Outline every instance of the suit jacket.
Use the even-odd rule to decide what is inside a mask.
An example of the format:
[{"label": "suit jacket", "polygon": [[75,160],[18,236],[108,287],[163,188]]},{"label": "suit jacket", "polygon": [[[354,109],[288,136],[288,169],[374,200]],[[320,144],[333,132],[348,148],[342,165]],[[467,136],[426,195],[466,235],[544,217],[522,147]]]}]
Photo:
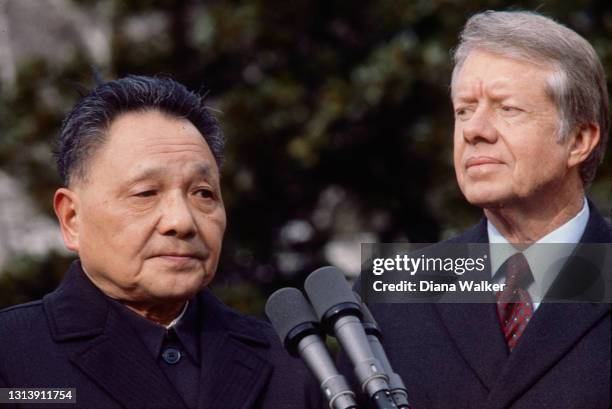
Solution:
[{"label": "suit jacket", "polygon": [[[128,408],[184,409],[185,405],[182,400],[130,325],[122,320],[105,295],[85,276],[78,261],[73,263],[60,286],[41,300],[8,308],[0,312],[0,387],[76,387],[77,404],[69,407],[90,409],[101,408]],[[320,392],[309,390],[310,377],[302,363],[285,352],[269,324],[237,313],[219,302],[208,289],[195,296],[204,317],[200,337],[201,363],[199,409],[295,408],[299,409],[317,406]],[[23,408],[42,407],[35,404],[23,404]]]},{"label": "suit jacket", "polygon": [[[540,305],[513,352],[509,353],[498,322],[495,304],[371,304],[371,309],[383,332],[383,344],[395,371],[399,373],[407,387],[410,401],[415,409],[434,408],[480,408],[500,409],[571,408],[582,409],[608,408],[610,404],[611,313],[610,304],[585,303],[565,304],[544,303]],[[592,205],[588,224],[581,240],[584,243],[612,243],[612,229]],[[479,224],[448,242],[457,243],[488,243],[486,221],[482,220]],[[341,366],[349,366],[344,359]]]}]

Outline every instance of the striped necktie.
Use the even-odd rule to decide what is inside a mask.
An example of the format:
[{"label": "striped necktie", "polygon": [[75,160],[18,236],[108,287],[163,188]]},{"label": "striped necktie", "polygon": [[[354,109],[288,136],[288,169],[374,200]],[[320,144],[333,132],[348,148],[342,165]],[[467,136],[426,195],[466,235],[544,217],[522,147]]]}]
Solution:
[{"label": "striped necktie", "polygon": [[501,327],[509,349],[511,351],[515,348],[533,314],[533,304],[530,295],[526,290],[527,286],[533,282],[533,276],[528,263],[525,257],[522,253],[516,253],[505,262],[499,270],[505,271],[506,280],[504,290],[496,293],[497,301],[497,311]]}]

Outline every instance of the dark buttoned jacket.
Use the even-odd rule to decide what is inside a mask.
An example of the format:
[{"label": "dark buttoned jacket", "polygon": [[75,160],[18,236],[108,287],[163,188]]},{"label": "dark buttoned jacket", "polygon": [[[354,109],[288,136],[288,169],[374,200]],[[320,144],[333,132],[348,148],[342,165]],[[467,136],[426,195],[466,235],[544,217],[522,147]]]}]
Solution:
[{"label": "dark buttoned jacket", "polygon": [[[185,409],[183,401],[133,329],[110,304],[110,300],[86,277],[78,261],[73,263],[60,286],[41,300],[8,308],[0,312],[0,387],[47,387],[76,388],[76,405],[68,405],[72,408]],[[223,304],[207,289],[195,296],[203,316],[200,337],[200,380],[199,409],[306,408],[318,406],[319,391],[310,389],[310,376],[300,361],[289,356],[283,349],[269,324],[235,312]],[[24,408],[40,408],[41,404],[22,404]]]},{"label": "dark buttoned jacket", "polygon": [[[558,303],[544,302],[538,308],[514,350],[509,352],[500,328],[495,303],[467,304],[438,303],[370,304],[372,312],[382,329],[384,346],[395,371],[400,374],[407,386],[409,397],[415,408],[534,409],[544,408],[567,409],[606,408],[610,407],[611,341],[611,304],[588,302],[592,287],[583,292],[578,290],[580,303]],[[612,228],[591,204],[589,221],[580,243],[608,244],[612,242]],[[564,271],[553,286],[566,295],[578,275],[583,277],[582,283],[603,284],[606,280],[591,276],[589,271],[573,267]],[[488,243],[486,220],[482,220],[479,224],[446,243]],[[347,370],[349,365],[343,358],[341,366]],[[609,278],[610,270],[603,274]]]}]

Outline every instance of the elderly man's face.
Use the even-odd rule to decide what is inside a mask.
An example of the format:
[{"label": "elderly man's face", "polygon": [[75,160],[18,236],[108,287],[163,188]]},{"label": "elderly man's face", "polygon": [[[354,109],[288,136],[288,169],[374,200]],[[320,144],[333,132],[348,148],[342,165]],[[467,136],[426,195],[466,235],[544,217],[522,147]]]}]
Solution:
[{"label": "elderly man's face", "polygon": [[484,207],[497,206],[532,198],[545,196],[552,191],[551,187],[564,178],[567,172],[568,147],[557,142],[557,131],[559,124],[559,115],[553,102],[546,92],[546,81],[551,71],[535,65],[486,52],[472,51],[468,56],[453,85],[453,103],[455,114],[454,147],[454,164],[459,186],[470,203]]},{"label": "elderly man's face", "polygon": [[90,160],[86,181],[77,182],[74,191],[78,198],[76,247],[85,270],[102,290],[114,298],[143,302],[186,299],[212,281],[216,269],[226,222],[226,217],[221,195],[219,171],[209,147],[200,133],[191,122],[152,111],[143,113],[127,113],[114,120],[109,130],[108,139]]}]

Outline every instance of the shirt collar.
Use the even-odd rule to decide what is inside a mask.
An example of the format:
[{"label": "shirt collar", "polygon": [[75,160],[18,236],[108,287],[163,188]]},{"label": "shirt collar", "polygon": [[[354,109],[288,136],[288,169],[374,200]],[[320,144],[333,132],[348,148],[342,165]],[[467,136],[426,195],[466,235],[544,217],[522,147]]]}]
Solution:
[{"label": "shirt collar", "polygon": [[[584,198],[582,208],[577,215],[561,226],[540,239],[535,243],[578,243],[585,229],[589,219],[590,213],[587,200]],[[509,244],[508,240],[498,231],[494,225],[487,220],[487,228],[489,243]]]},{"label": "shirt collar", "polygon": [[186,301],[184,306],[179,315],[167,325],[164,327],[169,330],[174,327],[182,318],[184,316],[187,309],[189,305],[189,301]]},{"label": "shirt collar", "polygon": [[[545,244],[538,246],[531,246],[523,252],[532,271],[534,282],[527,289],[534,300],[541,300],[560,271],[563,265],[558,261],[572,252],[584,233],[590,216],[589,207],[586,199],[584,197],[583,206],[577,215],[561,226],[540,239],[534,244]],[[494,276],[504,262],[510,257],[517,252],[516,248],[498,231],[494,225],[487,220],[487,231],[490,243],[495,245],[490,247],[492,274]]]}]

